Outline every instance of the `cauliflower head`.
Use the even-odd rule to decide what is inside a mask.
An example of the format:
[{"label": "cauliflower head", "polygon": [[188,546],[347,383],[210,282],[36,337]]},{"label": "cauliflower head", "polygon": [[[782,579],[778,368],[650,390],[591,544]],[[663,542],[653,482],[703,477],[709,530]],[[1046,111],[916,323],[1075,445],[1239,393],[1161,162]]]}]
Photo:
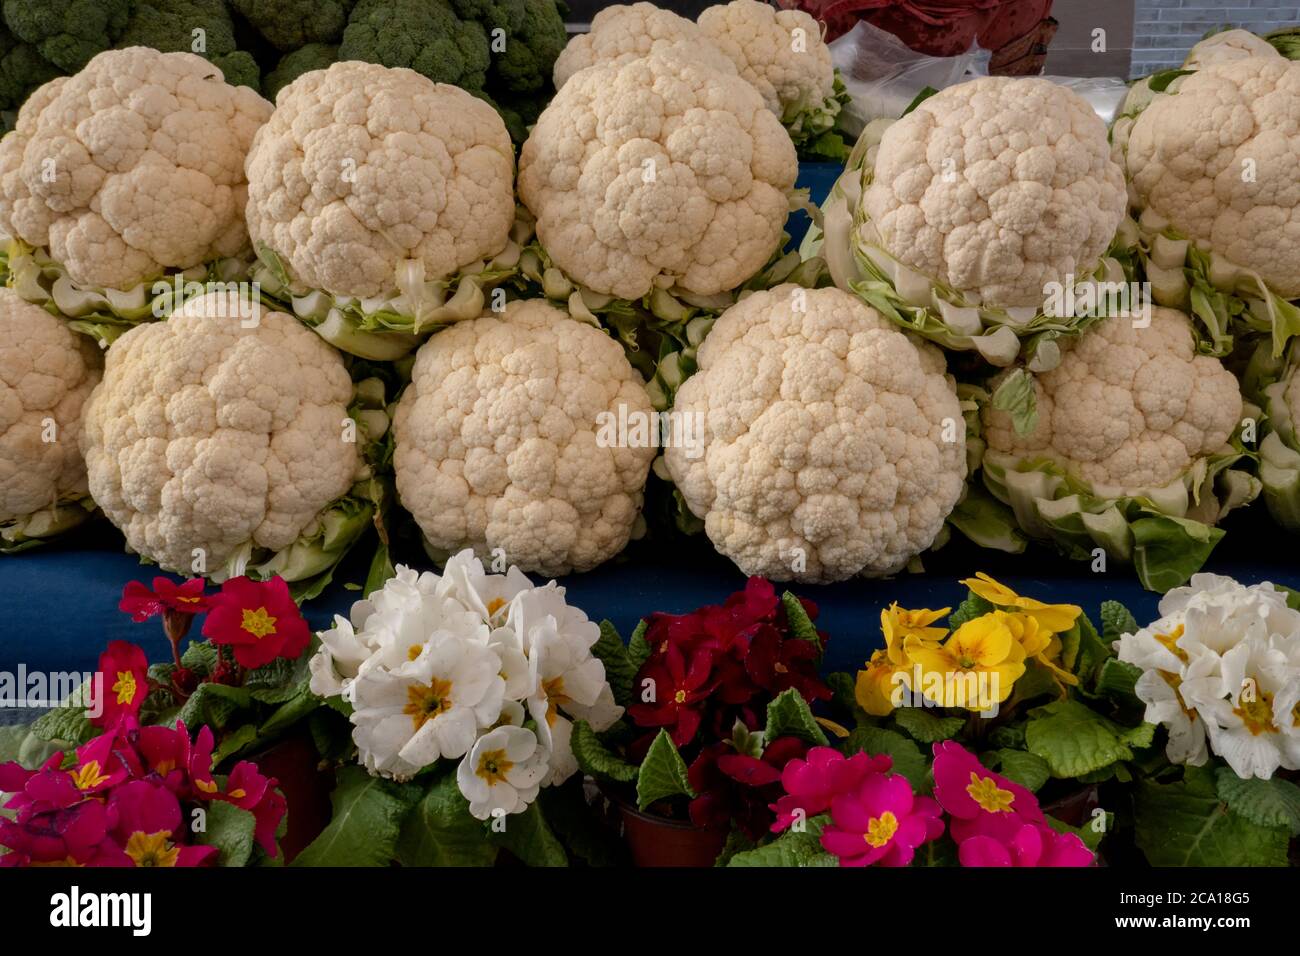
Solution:
[{"label": "cauliflower head", "polygon": [[519,196],[537,219],[537,235],[556,266],[574,280],[596,292],[637,300],[656,287],[675,287],[706,296],[734,288],[758,271],[779,247],[797,170],[796,151],[787,133],[748,82],[710,68],[676,52],[656,53],[620,66],[598,65],[570,78],[542,114],[521,151]]},{"label": "cauliflower head", "polygon": [[602,8],[592,19],[589,32],[572,37],[556,59],[553,69],[553,81],[557,90],[563,87],[574,74],[593,65],[622,65],[657,52],[672,51],[687,58],[696,60],[722,73],[736,74],[737,64],[709,39],[696,23],[647,1],[628,5],[618,4]]},{"label": "cauliflower head", "polygon": [[1183,236],[1239,269],[1255,270],[1275,293],[1289,299],[1300,296],[1300,179],[1296,174],[1300,143],[1295,104],[1300,101],[1300,64],[1280,57],[1254,56],[1211,64],[1183,78],[1175,95],[1157,97],[1138,117],[1128,137],[1125,163],[1134,205],[1169,222]]},{"label": "cauliflower head", "polygon": [[1154,306],[1150,326],[1136,329],[1131,318],[1113,318],[1102,321],[1083,335],[1055,369],[1036,377],[1034,384],[1038,415],[1035,429],[1028,435],[1018,435],[1008,413],[988,407],[984,413],[985,436],[990,450],[1023,459],[1051,461],[1104,497],[1134,496],[1178,482],[1197,460],[1223,449],[1242,418],[1243,402],[1236,379],[1216,358],[1197,354],[1191,321],[1183,312]]},{"label": "cauliflower head", "polygon": [[197,55],[135,47],[98,54],[79,74],[54,80],[35,91],[19,113],[15,130],[0,141],[0,230],[33,246],[46,247],[77,285],[127,290],[168,270],[186,269],[215,259],[235,256],[249,246],[242,213],[247,195],[243,161],[257,129],[271,115],[272,106],[250,89],[228,85],[213,65]]},{"label": "cauliflower head", "polygon": [[348,61],[302,75],[278,94],[276,112],[254,139],[248,158],[248,232],[256,246],[265,245],[279,256],[293,278],[311,288],[342,296],[371,297],[394,292],[398,268],[410,260],[420,265],[428,279],[447,278],[466,265],[504,250],[514,218],[513,148],[504,124],[490,105],[453,86],[436,84],[412,70]]},{"label": "cauliflower head", "polygon": [[[311,527],[320,512],[350,489],[361,464],[355,436],[346,425],[353,386],[339,354],[290,315],[265,310],[232,292],[214,292],[189,300],[166,321],[137,326],[117,340],[107,354],[104,376],[88,402],[81,439],[92,496],[135,551],[169,571],[216,575],[246,554],[286,549]],[[203,567],[196,569],[194,549],[202,549]]]},{"label": "cauliflower head", "polygon": [[494,549],[503,548],[511,564],[548,575],[588,570],[619,553],[627,544],[639,514],[654,447],[621,447],[605,429],[623,413],[626,421],[648,420],[653,412],[642,382],[614,339],[540,299],[509,302],[503,314],[490,313],[458,324],[432,337],[418,352],[412,376],[394,415],[394,465],[399,496],[434,550],[454,552],[469,546],[486,559]]},{"label": "cauliflower head", "polygon": [[24,301],[12,289],[0,288],[0,524],[22,518],[61,502],[85,497],[87,490],[86,469],[78,447],[84,405],[101,374],[100,352],[89,339],[72,332],[64,321],[37,306]]},{"label": "cauliflower head", "polygon": [[922,274],[960,292],[977,295],[984,305],[1003,307],[1042,307],[1046,284],[1092,274],[1127,211],[1123,172],[1110,156],[1105,126],[1085,99],[1050,81],[1038,78],[988,77],[950,87],[931,97],[885,131],[876,158],[873,180],[861,200],[888,254]]},{"label": "cauliflower head", "polygon": [[779,10],[758,0],[735,0],[705,9],[698,18],[699,27],[737,67],[739,74],[759,91],[770,110],[787,123],[803,112],[822,108],[826,101],[835,99],[834,69],[829,48],[822,39],[821,26],[812,16],[802,10]]},{"label": "cauliflower head", "polygon": [[908,336],[856,297],[834,288],[811,290],[785,285],[749,296],[723,314],[698,352],[699,369],[677,392],[673,414],[703,426],[703,454],[684,443],[665,449],[667,468],[691,511],[703,520],[710,542],[747,574],[813,583],[841,580],[859,573],[893,574],[932,544],[963,491],[966,470],[965,433],[960,406],[941,351]]},{"label": "cauliflower head", "polygon": [[1232,29],[1213,34],[1195,44],[1188,53],[1183,65],[1183,69],[1196,70],[1214,63],[1235,60],[1255,56],[1270,58],[1281,58],[1280,52],[1264,38],[1244,29]]}]

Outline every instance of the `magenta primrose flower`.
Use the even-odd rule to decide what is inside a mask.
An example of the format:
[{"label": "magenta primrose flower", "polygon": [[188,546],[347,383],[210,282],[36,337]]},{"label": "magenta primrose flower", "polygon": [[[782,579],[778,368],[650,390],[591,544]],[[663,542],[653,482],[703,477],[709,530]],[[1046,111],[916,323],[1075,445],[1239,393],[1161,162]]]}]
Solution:
[{"label": "magenta primrose flower", "polygon": [[975,755],[952,740],[934,744],[935,797],[950,817],[949,830],[959,849],[959,859],[963,866],[1087,866],[1095,863],[1095,856],[1076,834],[1059,834],[1048,825],[1036,798],[1032,792],[983,766]]},{"label": "magenta primrose flower", "polygon": [[829,810],[834,797],[854,791],[866,776],[872,773],[887,773],[892,767],[892,759],[886,754],[874,756],[861,752],[847,758],[833,747],[812,747],[804,759],[792,759],[785,764],[780,781],[786,794],[769,807],[778,817],[770,830],[777,833],[787,830],[797,818],[797,811],[802,811],[802,818],[807,819]]},{"label": "magenta primrose flower", "polygon": [[834,797],[831,804],[832,823],[826,826],[821,835],[821,846],[838,857],[841,866],[906,866],[911,863],[917,847],[942,835],[944,828],[939,804],[932,799],[914,794],[910,782],[900,775],[872,772],[867,774],[854,791]]}]

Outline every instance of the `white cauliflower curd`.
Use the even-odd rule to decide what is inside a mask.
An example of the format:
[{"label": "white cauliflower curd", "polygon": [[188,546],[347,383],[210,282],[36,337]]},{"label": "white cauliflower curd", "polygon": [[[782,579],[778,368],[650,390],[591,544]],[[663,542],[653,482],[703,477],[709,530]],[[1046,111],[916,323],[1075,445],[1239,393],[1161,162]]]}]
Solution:
[{"label": "white cauliflower curd", "polygon": [[[507,249],[515,216],[513,147],[504,123],[493,107],[457,87],[435,83],[415,71],[349,60],[303,75],[279,93],[275,113],[255,138],[248,159],[248,230],[261,256],[277,265],[284,290],[269,275],[270,291],[337,346],[370,358],[392,359],[410,350],[417,342],[410,336],[438,323],[478,315],[485,301],[479,283],[463,281],[451,297],[449,286],[464,273],[482,273],[491,259]],[[381,337],[390,329],[398,329],[386,346]]]},{"label": "white cauliflower curd", "polygon": [[939,349],[915,341],[858,299],[836,289],[807,290],[787,284],[749,297],[723,314],[699,350],[699,371],[679,387],[673,411],[678,416],[702,416],[705,453],[692,459],[684,446],[665,450],[667,468],[691,511],[703,520],[709,540],[747,574],[807,582],[829,582],[860,574],[895,573],[932,544],[962,493],[966,469],[964,424],[955,389]]},{"label": "white cauliflower curd", "polygon": [[520,153],[519,195],[536,219],[537,236],[556,266],[582,287],[624,299],[638,299],[661,287],[707,296],[732,289],[759,271],[779,246],[798,167],[790,138],[750,84],[669,50],[618,65],[597,65],[572,76],[544,111]]},{"label": "white cauliflower curd", "polygon": [[759,0],[734,0],[704,9],[697,21],[702,31],[736,66],[740,75],[758,90],[770,110],[778,115],[798,142],[831,128],[841,107],[836,95],[834,66],[829,48],[823,41],[821,25],[803,10],[779,10]]},{"label": "white cauliflower curd", "polygon": [[697,24],[673,12],[646,2],[605,6],[593,17],[588,32],[572,37],[558,56],[553,68],[553,78],[556,89],[562,88],[574,74],[593,65],[620,66],[655,52],[672,50],[701,62],[723,73],[736,74],[736,64],[706,36]]},{"label": "white cauliflower curd", "polygon": [[[1157,97],[1132,123],[1124,156],[1133,205],[1140,213],[1139,223],[1149,234],[1171,230],[1213,257],[1208,277],[1215,288],[1232,291],[1246,271],[1260,276],[1272,292],[1284,299],[1300,298],[1300,178],[1297,174],[1300,139],[1296,104],[1300,102],[1300,64],[1278,56],[1256,55],[1212,62],[1180,80],[1175,94]],[[1170,262],[1153,253],[1158,265],[1181,270],[1185,243]]]},{"label": "white cauliflower curd", "polygon": [[[144,46],[99,53],[76,75],[55,79],[36,90],[20,110],[15,130],[0,140],[0,230],[32,248],[9,252],[15,286],[28,298],[54,298],[66,314],[100,311],[139,321],[148,311],[146,290],[135,288],[169,271],[186,270],[245,253],[249,244],[243,216],[247,192],[243,160],[255,133],[271,114],[272,106],[250,89],[225,83],[220,70],[202,57],[188,53],[162,53]],[[72,288],[50,288],[62,276],[79,289],[116,290],[109,298],[76,296]],[[53,261],[33,261],[33,248]]]},{"label": "white cauliflower curd", "polygon": [[885,251],[904,265],[987,306],[1041,308],[1047,283],[1085,277],[1095,269],[1126,210],[1123,173],[1110,158],[1105,127],[1085,99],[1045,79],[990,77],[952,86],[931,97],[886,130],[879,146],[872,180],[861,201]]},{"label": "white cauliflower curd", "polygon": [[986,449],[981,470],[988,490],[1013,509],[1015,522],[1031,537],[1053,541],[1072,557],[1094,560],[1096,547],[1122,562],[1134,564],[1144,586],[1161,591],[1180,584],[1199,568],[1223,534],[1212,526],[1232,508],[1249,502],[1260,492],[1258,479],[1232,467],[1243,454],[1231,441],[1243,418],[1243,402],[1236,378],[1214,357],[1198,354],[1190,318],[1177,310],[1155,307],[1148,327],[1136,327],[1130,318],[1104,319],[1084,333],[1064,354],[1058,367],[1031,380],[1036,421],[1021,435],[1008,412],[987,406],[982,414]]},{"label": "white cauliflower curd", "polygon": [[74,334],[63,320],[20,298],[12,289],[0,288],[0,550],[17,548],[67,529],[85,518],[94,505],[84,504],[87,496],[86,469],[77,444],[85,402],[100,378],[102,362],[98,351],[88,339]]},{"label": "white cauliflower curd", "polygon": [[[87,465],[91,495],[135,551],[169,571],[206,574],[216,580],[251,570],[253,562],[288,549],[301,539],[324,537],[324,568],[340,555],[331,552],[340,530],[327,521],[322,533],[322,513],[349,492],[362,464],[348,411],[353,385],[339,355],[290,315],[268,311],[234,293],[213,293],[189,300],[165,322],[141,325],[120,337],[107,354],[104,377],[87,404],[81,443]],[[293,568],[271,567],[291,581],[323,569],[298,555]]]},{"label": "white cauliflower curd", "polygon": [[639,515],[648,470],[656,450],[650,445],[601,440],[600,433],[610,420],[646,421],[653,412],[642,382],[614,339],[541,300],[509,302],[503,314],[487,313],[433,336],[418,352],[412,376],[394,417],[394,464],[399,497],[421,527],[431,552],[453,553],[469,546],[486,559],[500,547],[511,564],[550,576],[589,569],[614,556],[627,544]]}]

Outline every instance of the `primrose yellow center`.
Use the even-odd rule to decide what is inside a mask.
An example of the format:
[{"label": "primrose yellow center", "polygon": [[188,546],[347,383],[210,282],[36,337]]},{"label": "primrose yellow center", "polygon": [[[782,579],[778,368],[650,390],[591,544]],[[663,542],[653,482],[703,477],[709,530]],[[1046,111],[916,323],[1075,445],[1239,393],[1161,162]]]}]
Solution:
[{"label": "primrose yellow center", "polygon": [[491,617],[495,615],[500,609],[506,605],[506,602],[504,598],[498,597],[491,600],[487,605],[488,616]]},{"label": "primrose yellow center", "polygon": [[782,674],[788,673],[788,667],[783,664],[778,662],[774,666],[775,673]]},{"label": "primrose yellow center", "polygon": [[977,772],[971,771],[970,782],[966,789],[971,798],[984,810],[991,813],[1006,812],[1011,812],[1011,806],[1015,798],[1012,792],[999,788],[996,782],[990,777],[981,777]]},{"label": "primrose yellow center", "polygon": [[1154,636],[1156,640],[1182,662],[1187,663],[1189,659],[1187,652],[1177,645],[1177,641],[1184,634],[1184,626],[1181,624],[1176,626],[1169,635],[1157,633]]},{"label": "primrose yellow center", "polygon": [[407,654],[409,661],[414,661],[419,657],[423,649],[423,645],[413,644],[409,646]]},{"label": "primrose yellow center", "polygon": [[413,686],[408,689],[408,702],[402,712],[412,718],[413,729],[417,731],[428,721],[436,718],[450,709],[453,703],[451,697],[452,685],[450,681],[434,678],[428,686]]},{"label": "primrose yellow center", "polygon": [[129,838],[125,847],[125,852],[134,862],[137,867],[175,867],[179,856],[179,848],[169,844],[170,831],[160,831],[148,834],[136,830]]},{"label": "primrose yellow center", "polygon": [[554,726],[558,713],[558,707],[563,703],[568,703],[569,699],[564,691],[563,676],[542,682],[542,687],[547,699],[547,708],[546,719],[549,726]]},{"label": "primrose yellow center", "polygon": [[275,632],[276,618],[270,615],[265,607],[260,607],[255,610],[251,609],[243,609],[241,627],[245,631],[260,639]]},{"label": "primrose yellow center", "polygon": [[680,705],[686,702],[687,693],[683,690],[678,690],[674,696],[674,702]]},{"label": "primrose yellow center", "polygon": [[895,815],[891,811],[886,811],[879,817],[874,817],[869,820],[867,832],[863,835],[865,842],[874,848],[879,848],[887,844],[897,832],[899,824]]},{"label": "primrose yellow center", "polygon": [[197,597],[177,596],[176,600],[180,603],[189,604],[198,604],[201,599]]},{"label": "primrose yellow center", "polygon": [[69,773],[74,783],[79,790],[90,790],[109,779],[107,775],[102,774],[98,761],[92,760],[74,770],[70,770]]},{"label": "primrose yellow center", "polygon": [[475,773],[491,787],[507,781],[507,775],[514,765],[507,757],[505,750],[494,750],[485,752],[481,755]]},{"label": "primrose yellow center", "polygon": [[1261,690],[1257,694],[1257,699],[1250,701],[1241,701],[1233,711],[1243,722],[1252,735],[1258,736],[1263,733],[1274,733],[1273,719],[1272,694]]},{"label": "primrose yellow center", "polygon": [[116,696],[116,702],[120,705],[129,705],[136,695],[137,685],[134,675],[129,671],[122,671],[117,673],[117,681],[112,685],[112,690]]}]

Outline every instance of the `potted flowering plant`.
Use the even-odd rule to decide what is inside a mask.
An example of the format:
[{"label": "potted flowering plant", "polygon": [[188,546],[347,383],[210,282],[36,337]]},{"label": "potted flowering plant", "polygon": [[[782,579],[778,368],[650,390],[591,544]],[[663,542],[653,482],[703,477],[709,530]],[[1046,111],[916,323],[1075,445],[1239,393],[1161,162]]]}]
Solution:
[{"label": "potted flowering plant", "polygon": [[641,865],[707,865],[762,837],[776,817],[768,805],[774,800],[784,765],[828,740],[809,703],[830,699],[832,690],[816,676],[826,637],[815,628],[816,606],[787,592],[779,598],[770,582],[752,577],[745,588],[722,603],[681,615],[655,613],[642,620],[626,645],[607,621],[595,650],[611,676],[615,700],[627,707],[626,719],[604,729],[579,721],[571,739],[578,766],[598,781],[617,807],[634,861]]},{"label": "potted flowering plant", "polygon": [[516,567],[503,574],[489,573],[470,550],[451,557],[441,575],[398,566],[393,577],[322,634],[309,666],[311,689],[348,720],[351,729],[349,765],[339,769],[333,800],[336,811],[329,825],[295,862],[300,865],[492,865],[505,857],[533,865],[606,864],[617,860],[617,850],[603,835],[589,810],[571,743],[575,719],[590,727],[607,728],[621,717],[600,658],[591,653],[602,632],[583,612],[565,602],[565,590],[553,582],[538,588]]},{"label": "potted flowering plant", "polygon": [[[28,768],[36,767],[52,751],[78,751],[92,740],[133,730],[197,728],[215,768],[239,767],[250,756],[272,777],[278,800],[291,811],[279,841],[289,859],[322,828],[329,814],[317,776],[320,757],[311,740],[329,740],[329,718],[308,686],[307,656],[311,633],[282,578],[259,582],[243,577],[226,580],[217,593],[206,593],[203,579],[193,578],[180,583],[158,576],[149,587],[134,581],[125,586],[119,607],[139,624],[158,616],[171,649],[171,661],[150,663],[143,647],[128,641],[112,641],[101,655],[93,682],[27,727],[13,754]],[[205,639],[187,641],[197,616],[206,615],[202,630]]]}]

